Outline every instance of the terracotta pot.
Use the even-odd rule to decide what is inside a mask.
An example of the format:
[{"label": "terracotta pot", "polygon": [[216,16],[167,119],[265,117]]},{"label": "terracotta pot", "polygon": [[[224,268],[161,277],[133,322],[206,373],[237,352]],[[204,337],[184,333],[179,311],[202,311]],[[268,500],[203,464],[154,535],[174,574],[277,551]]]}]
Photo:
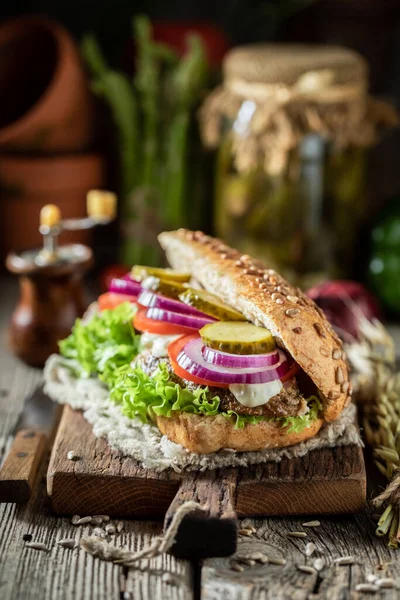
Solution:
[{"label": "terracotta pot", "polygon": [[[98,155],[80,155],[56,157],[30,158],[0,155],[0,247],[2,258],[9,250],[20,250],[41,246],[42,238],[38,230],[40,210],[44,204],[54,203],[59,206],[63,217],[70,218],[86,216],[86,194],[89,189],[105,187],[105,171],[103,158]],[[91,231],[82,231],[64,232],[60,237],[60,243],[88,243]]]},{"label": "terracotta pot", "polygon": [[59,152],[80,151],[89,148],[92,137],[93,113],[93,102],[77,46],[66,30],[57,23],[47,18],[35,17],[25,17],[6,22],[0,26],[0,118],[0,151]]}]

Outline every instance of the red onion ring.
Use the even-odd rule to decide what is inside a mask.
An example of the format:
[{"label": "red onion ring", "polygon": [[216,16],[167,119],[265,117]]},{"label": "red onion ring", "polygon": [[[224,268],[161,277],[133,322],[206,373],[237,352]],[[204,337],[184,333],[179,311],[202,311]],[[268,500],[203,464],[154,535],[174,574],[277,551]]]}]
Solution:
[{"label": "red onion ring", "polygon": [[203,346],[202,351],[202,355],[207,363],[223,367],[234,368],[262,368],[276,365],[280,361],[279,351],[276,349],[268,353],[249,355],[238,355],[217,350],[210,348],[207,346]]},{"label": "red onion ring", "polygon": [[197,331],[206,325],[213,322],[213,320],[209,318],[201,318],[196,316],[183,314],[170,311],[160,308],[149,308],[146,313],[146,317],[152,319],[186,327]]},{"label": "red onion ring", "polygon": [[181,351],[177,358],[177,362],[180,367],[196,377],[217,383],[226,384],[247,384],[266,383],[282,378],[289,370],[289,366],[285,354],[279,349],[279,360],[275,365],[266,367],[262,369],[258,368],[231,368],[212,365],[206,362],[202,355],[203,343],[200,337],[188,342]]},{"label": "red onion ring", "polygon": [[200,311],[177,300],[169,298],[160,294],[155,293],[149,290],[143,289],[138,298],[138,304],[148,308],[160,308],[169,311],[182,314],[186,314],[205,318],[210,320],[214,320],[213,318]]},{"label": "red onion ring", "polygon": [[109,286],[109,292],[120,293],[125,294],[133,296],[138,296],[142,290],[142,287],[140,283],[130,278],[128,280],[125,275],[124,278],[113,278]]}]

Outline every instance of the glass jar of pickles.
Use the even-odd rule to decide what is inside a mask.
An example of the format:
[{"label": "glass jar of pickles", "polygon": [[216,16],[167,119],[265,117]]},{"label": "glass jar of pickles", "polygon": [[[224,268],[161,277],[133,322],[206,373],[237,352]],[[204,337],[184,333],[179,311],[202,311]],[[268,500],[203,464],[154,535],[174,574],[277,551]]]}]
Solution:
[{"label": "glass jar of pickles", "polygon": [[366,152],[368,147],[376,141],[378,125],[396,125],[397,115],[390,106],[373,100],[367,94],[368,72],[364,59],[354,52],[339,47],[267,44],[235,48],[227,56],[224,63],[224,81],[206,100],[201,111],[202,134],[207,146],[218,147],[214,220],[216,233],[229,243],[277,268],[298,285],[306,287],[323,278],[349,275],[352,267],[353,252],[363,212]]}]

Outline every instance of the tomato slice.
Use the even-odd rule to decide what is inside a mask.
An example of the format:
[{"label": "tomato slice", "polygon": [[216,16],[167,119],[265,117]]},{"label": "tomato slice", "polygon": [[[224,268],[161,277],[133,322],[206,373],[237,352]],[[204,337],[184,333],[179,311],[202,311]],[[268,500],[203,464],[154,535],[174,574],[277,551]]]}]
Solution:
[{"label": "tomato slice", "polygon": [[190,333],[193,333],[193,329],[180,325],[169,323],[163,321],[150,318],[146,316],[148,308],[140,308],[137,312],[134,318],[134,328],[139,331],[164,335],[182,335]]},{"label": "tomato slice", "polygon": [[290,367],[289,371],[285,375],[281,377],[281,380],[283,383],[291,379],[295,376],[299,369],[299,365],[295,362],[293,362],[293,363]]},{"label": "tomato slice", "polygon": [[[177,363],[177,357],[185,345],[190,341],[199,337],[196,333],[191,335],[185,335],[170,343],[168,347],[168,353],[173,370],[177,376],[200,385],[212,387],[229,388],[229,384],[218,383],[195,376],[184,369]],[[294,377],[299,369],[299,365],[294,361],[288,372],[281,379],[282,383]]]},{"label": "tomato slice", "polygon": [[136,297],[131,295],[121,294],[113,292],[106,292],[108,293],[101,294],[98,299],[98,304],[101,311],[108,309],[113,309],[125,302],[136,303]]},{"label": "tomato slice", "polygon": [[213,387],[228,388],[230,384],[222,384],[206,380],[191,374],[177,364],[177,357],[185,345],[190,341],[199,337],[196,333],[191,335],[185,335],[170,343],[168,347],[168,353],[173,370],[178,377],[190,381],[199,385]]}]

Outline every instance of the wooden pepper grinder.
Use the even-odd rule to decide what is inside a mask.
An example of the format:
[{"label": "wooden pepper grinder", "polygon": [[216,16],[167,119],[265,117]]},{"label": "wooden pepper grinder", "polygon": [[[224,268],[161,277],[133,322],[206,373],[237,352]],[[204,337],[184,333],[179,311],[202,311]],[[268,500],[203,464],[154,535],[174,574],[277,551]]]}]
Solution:
[{"label": "wooden pepper grinder", "polygon": [[43,248],[21,252],[11,252],[6,259],[6,265],[9,271],[19,276],[20,290],[20,299],[12,316],[9,331],[9,340],[12,351],[25,362],[33,366],[42,367],[49,355],[58,351],[58,341],[69,334],[76,318],[81,316],[86,308],[82,284],[83,274],[93,265],[93,254],[90,248],[82,244],[58,245],[58,236],[64,230],[88,229],[100,224],[107,224],[115,218],[116,210],[116,196],[111,192],[100,190],[91,190],[87,197],[87,218],[62,220],[59,208],[54,205],[47,205],[42,208],[40,215],[40,231],[43,236]]}]

